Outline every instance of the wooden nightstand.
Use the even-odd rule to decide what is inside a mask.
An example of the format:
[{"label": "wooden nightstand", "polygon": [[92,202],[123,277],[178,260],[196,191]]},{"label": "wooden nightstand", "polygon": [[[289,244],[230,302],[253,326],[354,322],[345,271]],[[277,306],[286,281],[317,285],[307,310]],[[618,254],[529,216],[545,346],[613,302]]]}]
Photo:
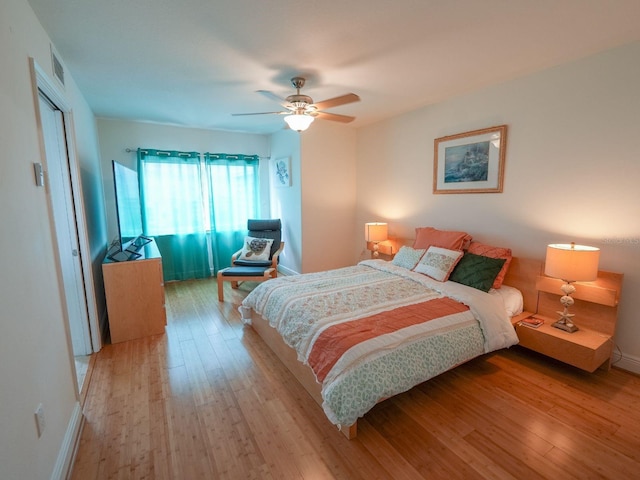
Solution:
[{"label": "wooden nightstand", "polygon": [[543,320],[544,324],[536,328],[521,324],[520,320],[512,322],[522,346],[587,371],[592,372],[601,366],[609,367],[608,361],[611,356],[614,344],[611,336],[584,328],[580,328],[577,332],[569,333],[551,326],[557,319],[536,315],[531,317]]},{"label": "wooden nightstand", "polygon": [[[617,311],[623,275],[610,272],[599,272],[597,281],[591,282],[580,282],[575,284],[577,290],[573,295],[576,304],[569,310],[576,314],[575,321],[579,328],[577,332],[571,333],[552,327],[558,316],[556,312],[561,309],[559,292],[563,281],[544,276],[539,276],[536,283],[538,294],[538,306],[536,315],[526,312],[511,319],[518,336],[520,345],[592,373],[600,367],[609,369],[614,345],[613,338],[617,321]],[[543,320],[544,324],[536,328],[519,324],[523,319],[531,316]]]},{"label": "wooden nightstand", "polygon": [[371,251],[371,258],[377,258],[389,261],[393,259],[393,258],[397,252],[397,248],[394,248],[394,244],[388,240],[378,244],[378,255],[374,256],[375,246],[374,242],[367,242],[366,249]]}]

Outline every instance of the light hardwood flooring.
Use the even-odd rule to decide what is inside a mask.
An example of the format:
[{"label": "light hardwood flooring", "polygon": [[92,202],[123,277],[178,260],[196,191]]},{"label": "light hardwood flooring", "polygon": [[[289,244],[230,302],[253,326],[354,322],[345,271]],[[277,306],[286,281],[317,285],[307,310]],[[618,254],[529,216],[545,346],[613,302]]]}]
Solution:
[{"label": "light hardwood flooring", "polygon": [[535,479],[596,478],[625,479],[640,478],[640,378],[617,369],[589,374],[517,347],[481,357],[377,405],[359,423],[358,438],[348,441],[325,418],[321,408],[307,394],[249,326],[242,325],[236,308],[246,293],[246,285],[236,292],[225,286],[226,303],[218,303],[215,279],[166,284],[168,326],[166,334],[104,347],[96,356],[84,406],[85,422],[72,475],[73,479],[423,479]]}]

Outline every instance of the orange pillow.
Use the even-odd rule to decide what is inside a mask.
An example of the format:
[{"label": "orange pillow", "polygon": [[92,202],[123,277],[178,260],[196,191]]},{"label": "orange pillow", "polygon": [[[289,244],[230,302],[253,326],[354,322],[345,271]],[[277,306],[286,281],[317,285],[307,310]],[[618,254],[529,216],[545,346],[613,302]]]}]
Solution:
[{"label": "orange pillow", "polygon": [[413,247],[415,249],[427,249],[432,246],[453,250],[463,250],[471,241],[472,237],[465,232],[440,230],[430,227],[419,227],[415,229],[416,231],[416,238]]},{"label": "orange pillow", "polygon": [[511,249],[507,248],[490,246],[479,242],[472,241],[467,251],[470,253],[491,258],[506,259],[491,288],[498,289],[501,287],[507,272],[512,257],[512,253]]}]

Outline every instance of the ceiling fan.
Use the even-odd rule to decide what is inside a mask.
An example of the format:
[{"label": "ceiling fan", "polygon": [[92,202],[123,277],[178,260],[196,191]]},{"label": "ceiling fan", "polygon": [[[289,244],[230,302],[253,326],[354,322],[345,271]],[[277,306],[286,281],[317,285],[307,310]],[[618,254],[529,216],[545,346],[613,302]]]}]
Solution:
[{"label": "ceiling fan", "polygon": [[290,95],[284,99],[269,91],[263,90],[258,90],[258,92],[280,103],[287,110],[283,111],[252,113],[241,113],[233,114],[234,116],[271,114],[286,115],[284,119],[290,128],[299,132],[306,130],[316,117],[327,120],[348,123],[354,120],[356,117],[325,112],[324,109],[330,108],[358,101],[360,100],[358,95],[351,93],[314,103],[312,98],[306,95],[301,95],[300,90],[305,85],[305,78],[297,76],[291,79],[291,83],[297,91],[295,95]]}]

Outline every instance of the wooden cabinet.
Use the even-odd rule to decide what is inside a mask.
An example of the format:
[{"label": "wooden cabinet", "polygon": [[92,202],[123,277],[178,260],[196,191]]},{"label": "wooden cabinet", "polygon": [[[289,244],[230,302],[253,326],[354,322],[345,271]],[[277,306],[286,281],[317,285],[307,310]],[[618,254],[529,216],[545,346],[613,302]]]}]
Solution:
[{"label": "wooden cabinet", "polygon": [[[614,337],[617,320],[617,311],[623,275],[610,272],[599,272],[597,281],[575,283],[576,292],[572,295],[576,303],[569,310],[575,314],[574,322],[579,328],[578,332],[571,333],[552,327],[558,316],[556,312],[562,309],[559,300],[562,281],[540,275],[535,283],[538,293],[537,314],[526,312],[512,319],[521,345],[535,351],[590,372],[600,367],[609,368],[614,345]],[[536,328],[523,325],[519,322],[530,315],[544,320],[544,324]]]},{"label": "wooden cabinet", "polygon": [[102,264],[111,342],[116,343],[152,335],[161,334],[165,331],[166,319],[164,286],[162,270],[162,259],[154,240],[140,249],[141,256],[137,259],[124,262],[114,262],[106,258]]}]

